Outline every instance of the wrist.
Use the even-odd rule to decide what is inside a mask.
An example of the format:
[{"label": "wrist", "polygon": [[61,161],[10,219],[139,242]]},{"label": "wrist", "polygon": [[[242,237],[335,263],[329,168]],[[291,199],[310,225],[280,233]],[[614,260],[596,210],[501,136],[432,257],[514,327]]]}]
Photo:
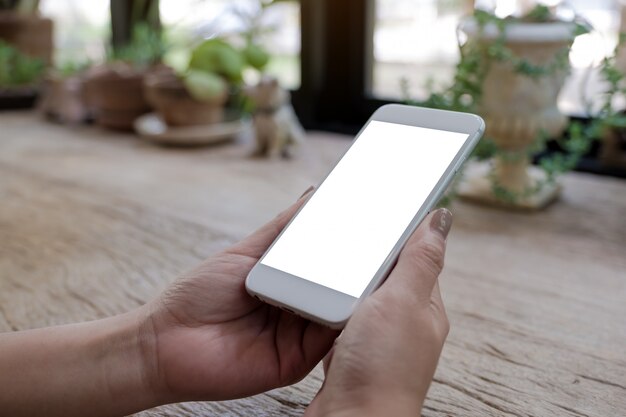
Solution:
[{"label": "wrist", "polygon": [[3,415],[38,415],[44,413],[49,416],[124,415],[154,406],[164,401],[152,387],[150,355],[144,354],[152,336],[146,329],[143,308],[126,314],[90,322],[3,334],[0,338],[0,387],[0,407]]},{"label": "wrist", "polygon": [[166,396],[159,390],[158,379],[158,367],[156,363],[156,338],[148,315],[145,306],[127,313],[102,320],[99,327],[99,331],[94,332],[90,342],[92,350],[97,357],[96,361],[101,362],[101,384],[106,390],[106,394],[110,399],[118,404],[120,411],[125,414],[153,407],[167,402]]}]

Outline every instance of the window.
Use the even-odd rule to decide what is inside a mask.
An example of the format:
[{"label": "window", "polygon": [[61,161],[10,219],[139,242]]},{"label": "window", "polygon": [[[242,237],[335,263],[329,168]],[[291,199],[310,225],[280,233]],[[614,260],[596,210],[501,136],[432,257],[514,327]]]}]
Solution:
[{"label": "window", "polygon": [[460,19],[467,11],[467,0],[375,0],[375,20],[373,34],[373,54],[371,92],[374,96],[396,99],[401,98],[404,93],[401,88],[401,80],[406,80],[411,97],[425,97],[427,93],[426,85],[431,82],[435,85],[447,85],[452,79],[455,65],[458,59],[458,47],[456,29]]},{"label": "window", "polygon": [[576,14],[590,23],[595,31],[579,36],[572,47],[570,58],[572,72],[563,89],[559,101],[559,107],[563,113],[576,116],[587,116],[587,105],[585,101],[599,96],[603,90],[604,85],[597,70],[594,68],[604,57],[612,54],[617,44],[620,23],[619,2],[611,0],[596,0],[592,2],[584,0],[570,0],[571,8]]},{"label": "window", "polygon": [[110,0],[41,0],[40,9],[43,16],[49,17],[54,20],[55,54],[54,58],[57,65],[63,65],[69,63],[81,64],[87,60],[98,62],[104,59],[106,46],[109,42],[110,32],[110,15],[109,10]]}]

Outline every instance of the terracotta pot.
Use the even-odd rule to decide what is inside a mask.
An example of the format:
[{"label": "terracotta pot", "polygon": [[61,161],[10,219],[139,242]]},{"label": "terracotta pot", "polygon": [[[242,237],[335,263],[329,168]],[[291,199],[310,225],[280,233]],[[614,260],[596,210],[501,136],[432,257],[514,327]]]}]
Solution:
[{"label": "terracotta pot", "polygon": [[203,125],[222,122],[224,118],[224,107],[228,97],[227,93],[215,98],[213,102],[205,102],[196,100],[189,94],[181,80],[171,72],[162,72],[152,74],[146,78],[144,87],[146,96],[149,102],[157,111],[166,123],[171,126],[180,126]]},{"label": "terracotta pot", "polygon": [[109,128],[123,130],[132,130],[134,120],[141,115],[150,111],[150,107],[143,94],[143,86],[144,78],[148,72],[147,70],[138,70],[127,64],[119,63],[114,63],[98,67],[89,71],[85,85],[85,97],[86,101],[93,111],[97,124]]},{"label": "terracotta pot", "polygon": [[22,52],[29,55],[43,59],[49,66],[52,62],[53,44],[53,24],[52,20],[35,15],[24,15],[13,12],[5,12],[0,12],[0,38],[15,46]]},{"label": "terracotta pot", "polygon": [[[567,74],[567,69],[558,70],[548,75],[544,75],[534,78],[516,72],[510,62],[494,62],[490,64],[483,86],[483,92],[479,112],[486,122],[485,136],[493,140],[505,156],[496,157],[492,180],[512,193],[523,195],[536,187],[540,173],[536,172],[531,175],[527,150],[535,144],[542,131],[553,137],[560,136],[567,124],[567,118],[558,111],[557,99]],[[548,23],[508,23],[506,27],[506,45],[515,55],[535,65],[545,66],[554,61],[562,50],[569,50],[574,39],[575,24],[565,22],[550,22]],[[494,25],[488,25],[480,36],[478,26],[473,19],[461,23],[461,29],[475,42],[493,43],[500,31]],[[543,196],[536,203],[542,206],[555,197],[558,192],[558,185],[545,185],[552,190],[542,190]],[[521,201],[520,204],[536,204]]]}]

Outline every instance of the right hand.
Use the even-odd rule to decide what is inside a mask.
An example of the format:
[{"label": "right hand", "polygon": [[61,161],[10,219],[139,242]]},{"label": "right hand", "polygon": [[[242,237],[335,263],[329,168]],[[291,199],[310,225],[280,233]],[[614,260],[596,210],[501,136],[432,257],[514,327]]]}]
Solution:
[{"label": "right hand", "polygon": [[342,334],[325,360],[325,382],[305,414],[309,417],[319,415],[373,415],[414,416],[419,414],[429,386],[432,380],[443,345],[449,330],[449,325],[439,290],[438,277],[443,267],[446,238],[453,218],[447,209],[439,209],[425,219],[409,240],[389,277],[381,287],[358,306]]}]

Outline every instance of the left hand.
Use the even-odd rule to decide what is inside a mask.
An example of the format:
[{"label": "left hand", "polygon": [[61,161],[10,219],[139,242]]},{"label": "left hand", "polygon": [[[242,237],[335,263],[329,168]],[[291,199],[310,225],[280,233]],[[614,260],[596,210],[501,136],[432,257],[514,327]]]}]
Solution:
[{"label": "left hand", "polygon": [[321,360],[331,347],[338,332],[300,318],[254,299],[245,290],[244,281],[251,269],[305,200],[306,195],[272,221],[239,243],[206,260],[195,269],[179,278],[157,299],[148,305],[148,341],[143,350],[148,366],[147,378],[161,401],[221,400],[245,397],[299,381]]}]

